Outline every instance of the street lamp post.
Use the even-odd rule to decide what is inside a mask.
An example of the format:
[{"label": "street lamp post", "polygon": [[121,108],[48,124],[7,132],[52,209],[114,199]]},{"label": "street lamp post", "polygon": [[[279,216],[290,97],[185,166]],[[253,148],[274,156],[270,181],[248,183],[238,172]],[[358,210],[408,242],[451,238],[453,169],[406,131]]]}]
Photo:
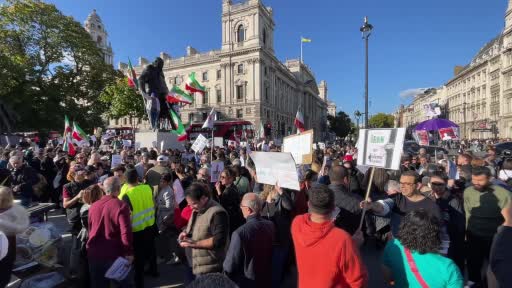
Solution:
[{"label": "street lamp post", "polygon": [[463,113],[464,129],[464,138],[468,137],[467,136],[466,125],[466,107],[467,103],[465,102],[463,102]]},{"label": "street lamp post", "polygon": [[363,26],[361,26],[360,30],[362,34],[362,36],[365,41],[365,125],[364,123],[365,128],[368,128],[368,74],[368,41],[372,31],[373,27],[372,25],[368,23],[368,17],[365,17]]}]

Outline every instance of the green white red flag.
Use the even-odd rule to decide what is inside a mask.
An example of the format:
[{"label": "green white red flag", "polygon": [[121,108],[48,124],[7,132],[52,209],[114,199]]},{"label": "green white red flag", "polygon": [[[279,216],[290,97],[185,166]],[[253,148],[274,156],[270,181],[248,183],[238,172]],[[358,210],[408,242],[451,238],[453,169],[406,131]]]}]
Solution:
[{"label": "green white red flag", "polygon": [[63,151],[69,152],[68,153],[68,155],[74,156],[76,153],[75,147],[72,143],[71,134],[72,136],[72,129],[68,118],[66,114],[65,116],[65,129],[63,135],[64,140],[63,141]]},{"label": "green white red flag", "polygon": [[84,140],[88,140],[88,137],[86,133],[80,128],[76,122],[73,122],[73,127],[72,136],[76,141],[80,142]]},{"label": "green white red flag", "polygon": [[129,72],[128,79],[128,85],[133,88],[139,89],[139,86],[137,76],[135,71],[131,63],[130,58],[129,61],[129,69],[128,74]]},{"label": "green white red flag", "polygon": [[178,86],[174,85],[173,86],[171,90],[167,96],[167,102],[172,103],[179,103],[179,102],[187,104],[191,104],[195,101],[194,100],[193,96],[180,89]]},{"label": "green white red flag", "polygon": [[203,96],[206,91],[205,87],[201,85],[200,84],[196,79],[195,76],[195,72],[191,72],[193,73],[190,73],[188,78],[185,84],[185,89],[191,93],[201,93]]},{"label": "green white red flag", "polygon": [[172,132],[178,135],[178,141],[183,142],[181,141],[185,141],[188,138],[187,135],[186,129],[182,122],[180,118],[173,109],[169,109],[170,115],[171,115],[171,119],[177,128],[176,130],[172,130]]}]

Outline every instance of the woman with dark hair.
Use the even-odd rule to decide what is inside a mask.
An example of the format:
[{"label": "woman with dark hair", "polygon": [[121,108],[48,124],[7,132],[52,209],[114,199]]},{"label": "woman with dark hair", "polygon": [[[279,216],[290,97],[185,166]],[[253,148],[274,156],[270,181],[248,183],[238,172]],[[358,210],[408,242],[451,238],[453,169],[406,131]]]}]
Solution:
[{"label": "woman with dark hair", "polygon": [[405,216],[400,225],[400,229],[396,238],[388,242],[384,250],[383,257],[383,274],[388,282],[395,281],[395,287],[418,287],[422,288],[427,287],[447,287],[459,288],[464,286],[463,278],[456,264],[450,259],[438,254],[441,247],[440,226],[439,220],[423,209],[418,209],[410,212]]},{"label": "woman with dark hair", "polygon": [[230,168],[225,168],[221,173],[218,181],[215,186],[216,191],[215,195],[221,205],[227,212],[229,216],[229,224],[230,228],[229,235],[231,236],[232,232],[242,225],[244,223],[244,219],[240,207],[241,198],[237,187],[234,183],[235,177],[234,171]]}]

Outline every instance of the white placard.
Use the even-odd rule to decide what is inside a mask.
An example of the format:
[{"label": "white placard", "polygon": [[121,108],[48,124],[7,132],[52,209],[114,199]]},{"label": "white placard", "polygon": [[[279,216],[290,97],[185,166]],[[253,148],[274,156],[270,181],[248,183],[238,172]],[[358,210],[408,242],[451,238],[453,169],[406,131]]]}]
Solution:
[{"label": "white placard", "polygon": [[405,135],[405,128],[397,128],[393,129],[361,129],[359,132],[359,137],[357,145],[358,151],[357,164],[359,165],[375,167],[396,170],[400,169],[399,168]]},{"label": "white placard", "polygon": [[[283,143],[283,152],[287,152],[291,153],[294,160],[296,164],[303,164],[303,157],[305,155],[313,154],[312,153],[313,130],[309,130],[297,135],[288,136],[284,138]],[[305,164],[309,163],[304,163]]]},{"label": "white placard", "polygon": [[199,135],[196,139],[191,148],[193,150],[197,153],[201,153],[204,149],[206,146],[208,142],[208,139],[206,138],[201,134],[199,134]]},{"label": "white placard", "polygon": [[131,140],[124,140],[124,139],[122,140],[123,146],[124,147],[131,147],[132,145],[132,144]]},{"label": "white placard", "polygon": [[223,147],[224,145],[224,139],[221,137],[214,137],[214,147]]},{"label": "white placard", "polygon": [[139,150],[141,147],[141,143],[139,142],[135,142],[135,150]]},{"label": "white placard", "polygon": [[111,168],[114,168],[119,165],[122,164],[122,159],[121,155],[117,154],[115,154],[110,157],[112,157],[111,162]]},{"label": "white placard", "polygon": [[245,147],[247,146],[247,142],[243,141],[241,142],[240,143],[240,147],[246,148]]},{"label": "white placard", "polygon": [[160,153],[162,153],[164,149],[164,143],[163,139],[160,143]]},{"label": "white placard", "polygon": [[215,182],[219,181],[219,178],[221,173],[224,169],[224,162],[220,161],[213,161],[211,164],[211,182]]},{"label": "white placard", "polygon": [[259,183],[274,185],[278,184],[281,187],[296,190],[300,190],[298,176],[296,168],[296,164],[290,153],[272,152],[252,152],[250,156],[255,165],[258,184]]}]

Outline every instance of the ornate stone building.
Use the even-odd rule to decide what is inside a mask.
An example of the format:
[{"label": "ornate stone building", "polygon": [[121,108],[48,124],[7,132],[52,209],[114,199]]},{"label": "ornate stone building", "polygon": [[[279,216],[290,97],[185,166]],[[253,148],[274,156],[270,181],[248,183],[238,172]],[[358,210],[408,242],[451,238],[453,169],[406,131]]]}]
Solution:
[{"label": "ornate stone building", "polygon": [[102,50],[105,62],[108,64],[113,65],[113,53],[111,44],[108,40],[108,34],[102,22],[101,18],[97,14],[95,8],[88,16],[84,23],[84,27],[86,31],[90,34],[92,38],[96,43],[98,47]]},{"label": "ornate stone building", "polygon": [[[324,80],[318,84],[312,71],[308,66],[298,60],[288,60],[283,63],[277,59],[274,50],[274,30],[275,26],[272,8],[263,6],[260,0],[250,0],[235,4],[228,0],[222,0],[222,26],[221,49],[200,53],[189,45],[186,56],[175,58],[165,53],[160,55],[164,60],[164,73],[169,89],[175,84],[183,88],[188,74],[195,71],[197,80],[208,89],[204,96],[196,93],[194,103],[181,108],[181,117],[184,122],[203,122],[213,106],[217,114],[219,120],[242,119],[250,121],[258,128],[261,123],[272,126],[272,136],[279,138],[295,130],[293,123],[298,107],[303,111],[306,129],[315,129],[315,138],[320,139],[326,134],[327,100],[327,85]],[[138,76],[149,61],[139,57],[139,62],[135,69]],[[127,124],[113,119],[111,126]],[[120,63],[120,69],[126,71],[126,64]]]},{"label": "ornate stone building", "polygon": [[394,112],[395,122],[395,127],[408,127],[415,124],[428,120],[433,117],[427,113],[428,110],[424,107],[427,106],[434,105],[440,107],[442,113],[446,113],[446,92],[444,87],[439,87],[437,88],[431,88],[425,89],[422,93],[415,96],[411,104],[407,105],[401,105],[398,110]]}]

